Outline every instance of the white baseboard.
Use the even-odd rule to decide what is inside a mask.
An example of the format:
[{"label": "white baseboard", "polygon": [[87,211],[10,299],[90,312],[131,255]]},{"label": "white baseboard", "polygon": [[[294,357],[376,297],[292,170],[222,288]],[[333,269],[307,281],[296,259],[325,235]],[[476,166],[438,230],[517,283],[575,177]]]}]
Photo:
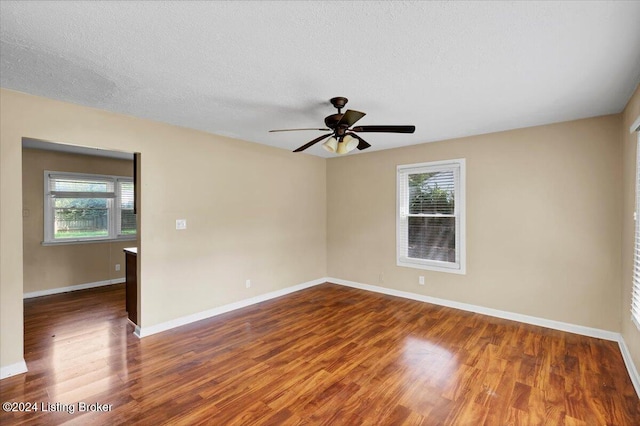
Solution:
[{"label": "white baseboard", "polygon": [[111,285],[114,284],[123,283],[127,280],[124,278],[117,278],[119,279],[114,279],[94,282],[70,286],[57,288],[24,293],[23,298],[26,299],[62,293],[98,287]]},{"label": "white baseboard", "polygon": [[[283,289],[250,298],[148,327],[143,328],[136,325],[134,335],[141,338],[184,325],[249,306],[321,284],[327,282],[354,288],[433,304],[515,321],[606,340],[618,342],[623,359],[636,392],[640,398],[640,375],[634,364],[625,341],[620,333],[531,316],[423,295],[335,278],[325,277]],[[104,281],[24,294],[24,298],[35,297],[102,286],[125,282],[124,278]],[[23,361],[18,363],[0,368],[0,379],[27,372],[27,364]]]},{"label": "white baseboard", "polygon": [[278,297],[327,282],[368,291],[449,307],[462,310],[553,329],[611,341],[619,342],[621,337],[620,333],[531,316],[505,311],[444,299],[382,287],[329,277],[322,278],[236,302],[147,327],[137,327],[134,333],[140,337],[144,337],[197,321],[218,315]]},{"label": "white baseboard", "polygon": [[20,362],[6,366],[0,368],[0,380],[3,379],[20,374],[25,373],[28,371],[26,363],[24,360],[20,361]]},{"label": "white baseboard", "polygon": [[[308,288],[327,282],[359,289],[453,308],[519,322],[601,339],[618,342],[626,366],[632,382],[636,391],[640,397],[640,376],[632,360],[625,342],[620,333],[515,313],[444,299],[382,287],[329,277],[325,277],[297,285],[193,314],[162,323],[147,327],[135,326],[134,334],[139,338],[145,337],[201,320],[209,318]],[[99,283],[94,283],[57,289],[56,293],[113,284],[125,280],[112,280]],[[27,371],[25,362],[2,368],[2,378],[7,377]],[[12,372],[5,376],[5,370]]]},{"label": "white baseboard", "polygon": [[625,364],[631,380],[634,387],[639,398],[640,398],[640,375],[633,362],[631,355],[622,335],[621,334],[618,342],[622,355]]},{"label": "white baseboard", "polygon": [[330,277],[326,279],[329,282],[359,289],[420,301],[486,315],[544,327],[602,339],[619,342],[620,334],[616,332],[583,326],[552,320],[505,311],[459,302],[443,299],[376,286],[365,284]]},{"label": "white baseboard", "polygon": [[205,319],[272,299],[324,283],[326,282],[327,278],[322,278],[307,282],[283,289],[257,296],[197,313],[182,317],[162,323],[147,327],[140,327],[136,326],[134,333],[137,337],[141,338],[201,320]]},{"label": "white baseboard", "polygon": [[634,364],[626,343],[620,333],[536,317],[474,305],[407,292],[340,279],[327,277],[327,282],[360,289],[409,299],[486,315],[567,332],[617,342],[620,348],[623,359],[629,375],[638,396],[640,398],[640,375]]}]

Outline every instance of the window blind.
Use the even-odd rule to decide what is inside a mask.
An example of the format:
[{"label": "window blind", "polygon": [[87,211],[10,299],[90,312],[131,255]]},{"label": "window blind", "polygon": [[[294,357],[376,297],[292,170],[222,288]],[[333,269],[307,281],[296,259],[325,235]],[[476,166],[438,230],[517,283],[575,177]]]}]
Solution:
[{"label": "window blind", "polygon": [[127,181],[119,180],[118,184],[120,192],[120,207],[123,209],[129,209],[133,210],[134,198],[133,181]]},{"label": "window blind", "polygon": [[134,209],[134,186],[133,181],[120,179],[118,182],[119,198],[118,196],[120,214],[118,218],[119,222],[118,224],[119,234],[120,235],[136,234],[136,215]]},{"label": "window blind", "polygon": [[49,194],[55,198],[115,198],[115,191],[113,179],[105,179],[90,177],[72,177],[63,175],[49,174]]}]

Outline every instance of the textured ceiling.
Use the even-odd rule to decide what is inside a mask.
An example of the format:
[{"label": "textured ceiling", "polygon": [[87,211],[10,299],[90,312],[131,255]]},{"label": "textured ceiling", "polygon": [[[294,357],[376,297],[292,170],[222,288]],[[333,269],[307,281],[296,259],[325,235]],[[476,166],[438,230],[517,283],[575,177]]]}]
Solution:
[{"label": "textured ceiling", "polygon": [[[358,124],[415,124],[418,130],[412,135],[363,134],[374,150],[620,112],[640,80],[640,2],[412,2],[390,1],[362,2],[138,2],[4,1],[0,2],[0,85],[6,88],[197,129],[291,150],[321,134],[313,131],[268,134],[269,129],[323,126],[323,117],[336,112],[327,100],[335,96],[347,96],[350,108],[368,113]],[[319,145],[305,152],[326,156]]]}]

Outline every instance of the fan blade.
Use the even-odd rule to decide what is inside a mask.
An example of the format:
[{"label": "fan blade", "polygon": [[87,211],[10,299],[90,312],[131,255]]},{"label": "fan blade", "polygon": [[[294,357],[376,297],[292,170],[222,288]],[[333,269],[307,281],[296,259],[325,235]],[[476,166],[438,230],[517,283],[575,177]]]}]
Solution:
[{"label": "fan blade", "polygon": [[269,132],[280,132],[299,131],[311,130],[322,131],[328,131],[331,129],[325,128],[300,128],[296,129],[283,129],[273,130],[269,130]]},{"label": "fan blade", "polygon": [[346,133],[354,137],[359,140],[359,143],[357,147],[358,150],[363,150],[369,148],[371,145],[359,136],[354,133]]},{"label": "fan blade", "polygon": [[340,127],[341,125],[345,125],[348,127],[350,127],[366,115],[365,113],[353,110],[347,110],[343,115],[339,122],[337,123],[336,127]]},{"label": "fan blade", "polygon": [[350,129],[355,132],[377,132],[400,133],[415,133],[415,126],[405,125],[398,125],[400,126],[392,125],[371,125],[367,126],[360,126]]},{"label": "fan blade", "polygon": [[294,152],[300,152],[325,139],[333,135],[333,133],[329,133],[319,137],[300,147],[293,151]]}]

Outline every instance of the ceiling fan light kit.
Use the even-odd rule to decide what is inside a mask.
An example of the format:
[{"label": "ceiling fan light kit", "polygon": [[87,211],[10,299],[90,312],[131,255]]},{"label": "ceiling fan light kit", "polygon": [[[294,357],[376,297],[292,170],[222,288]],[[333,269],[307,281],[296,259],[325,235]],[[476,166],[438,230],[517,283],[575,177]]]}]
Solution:
[{"label": "ceiling fan light kit", "polygon": [[349,134],[348,134],[346,135],[345,135],[342,141],[343,145],[345,146],[346,152],[350,152],[357,148],[357,147],[359,143],[358,139],[355,138]]},{"label": "ceiling fan light kit", "polygon": [[335,153],[337,149],[338,142],[336,138],[335,137],[331,137],[323,144],[323,148],[327,151],[333,153]]},{"label": "ceiling fan light kit", "polygon": [[342,155],[348,153],[346,146],[343,142],[340,142],[336,151],[337,154]]},{"label": "ceiling fan light kit", "polygon": [[338,114],[332,114],[326,117],[324,121],[327,128],[313,128],[270,130],[270,132],[279,132],[309,130],[332,131],[332,132],[319,137],[296,149],[292,152],[301,152],[317,143],[329,138],[322,146],[326,151],[343,155],[356,149],[361,150],[369,148],[371,145],[355,133],[358,132],[414,133],[416,127],[412,125],[376,125],[351,127],[358,121],[367,114],[353,110],[341,111],[349,100],[344,97],[335,97],[329,100],[333,106],[338,110]]}]

